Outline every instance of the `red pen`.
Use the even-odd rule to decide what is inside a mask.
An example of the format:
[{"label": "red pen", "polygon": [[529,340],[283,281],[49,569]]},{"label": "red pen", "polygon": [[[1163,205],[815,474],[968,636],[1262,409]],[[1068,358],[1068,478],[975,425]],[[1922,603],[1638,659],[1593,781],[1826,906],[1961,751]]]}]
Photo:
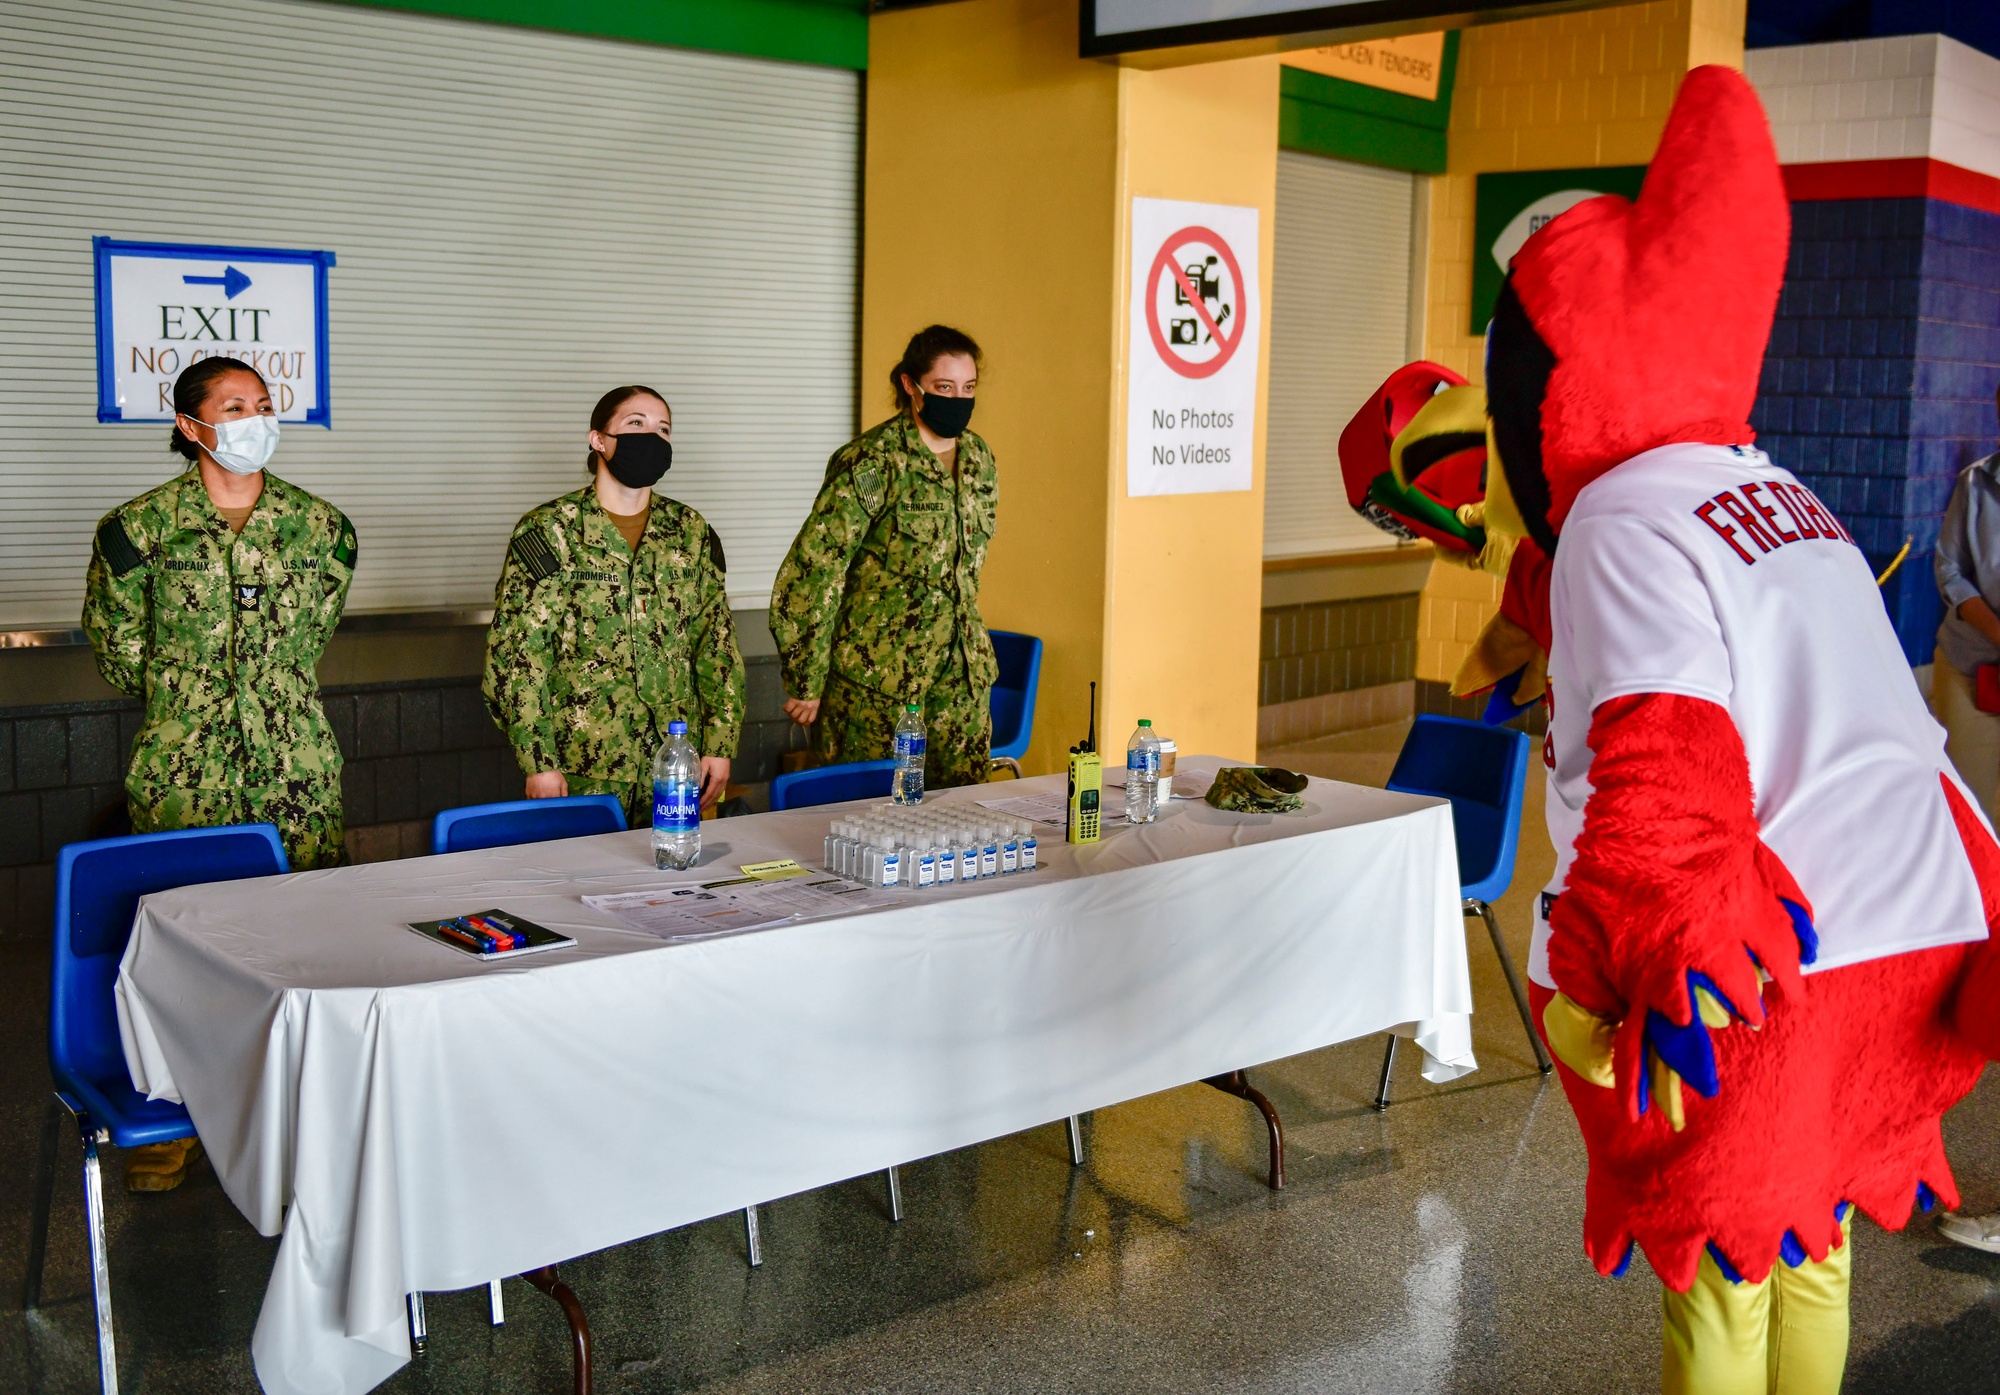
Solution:
[{"label": "red pen", "polygon": [[488,953],[487,949],[472,935],[457,928],[449,922],[443,922],[435,926],[438,933],[462,944],[481,954]]}]

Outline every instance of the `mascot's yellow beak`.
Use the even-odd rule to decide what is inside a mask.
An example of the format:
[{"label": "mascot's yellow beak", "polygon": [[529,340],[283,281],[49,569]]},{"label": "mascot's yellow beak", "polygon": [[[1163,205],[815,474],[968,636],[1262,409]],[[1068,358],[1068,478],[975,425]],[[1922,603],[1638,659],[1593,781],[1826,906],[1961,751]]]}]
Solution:
[{"label": "mascot's yellow beak", "polygon": [[1485,530],[1486,543],[1479,560],[1482,569],[1497,577],[1505,578],[1515,545],[1527,535],[1527,528],[1511,495],[1498,444],[1488,419],[1484,425],[1487,436],[1487,464],[1482,515],[1479,521]]}]

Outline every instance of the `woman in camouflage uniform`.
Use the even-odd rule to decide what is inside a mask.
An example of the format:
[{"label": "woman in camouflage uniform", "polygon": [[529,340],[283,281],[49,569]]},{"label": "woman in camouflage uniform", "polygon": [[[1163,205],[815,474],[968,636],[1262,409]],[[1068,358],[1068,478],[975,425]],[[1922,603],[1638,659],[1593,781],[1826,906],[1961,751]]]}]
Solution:
[{"label": "woman in camouflage uniform", "polygon": [[488,708],[517,751],[528,799],[609,792],[624,800],[632,824],[650,826],[652,762],[672,720],[683,720],[701,755],[703,804],[712,804],[725,788],[743,723],[745,675],[726,598],[724,553],[718,537],[698,512],[651,489],[671,465],[671,410],[659,392],[634,384],[607,392],[592,413],[587,462],[593,482],[529,511],[515,527],[497,589],[483,684]]},{"label": "woman in camouflage uniform", "polygon": [[788,714],[801,725],[815,725],[815,752],[827,763],[883,759],[892,753],[895,724],[905,704],[919,704],[927,732],[925,784],[931,789],[985,781],[991,745],[990,690],[999,673],[994,651],[977,605],[981,571],[996,524],[998,469],[988,444],[968,430],[981,352],[968,335],[936,324],[914,336],[890,376],[899,412],[832,455],[824,484],[779,573],[772,600],[771,627],[780,651]]},{"label": "woman in camouflage uniform", "polygon": [[[358,553],[355,530],[340,510],[263,470],[279,431],[266,384],[245,362],[218,356],[187,367],[174,386],[176,421],[169,445],[190,464],[177,477],[106,514],[95,533],[83,618],[103,678],[120,691],[143,699],[145,708],[125,782],[132,828],[140,833],[258,822],[275,823],[295,870],[338,863],[342,846],[341,755],[318,697],[317,662],[341,615]],[[133,1190],[167,1190],[179,1184],[198,1144],[187,1141],[136,1148],[127,1163],[127,1186]]]}]

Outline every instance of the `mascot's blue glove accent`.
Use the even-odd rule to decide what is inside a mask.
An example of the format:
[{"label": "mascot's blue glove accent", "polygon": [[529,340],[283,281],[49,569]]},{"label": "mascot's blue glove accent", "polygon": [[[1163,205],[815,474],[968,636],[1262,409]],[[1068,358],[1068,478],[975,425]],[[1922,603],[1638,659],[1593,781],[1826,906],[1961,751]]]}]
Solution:
[{"label": "mascot's blue glove accent", "polygon": [[[1713,1014],[1696,1011],[1685,1026],[1676,1026],[1659,1010],[1649,1010],[1646,1027],[1647,1043],[1662,1061],[1705,1098],[1713,1098],[1719,1092],[1719,1081],[1710,1027],[1724,1024],[1710,1020]],[[1811,964],[1816,960],[1819,946],[1817,933],[1807,909],[1790,899],[1780,897],[1799,943],[1801,964]],[[1733,1020],[1744,1016],[1708,976],[1690,969],[1687,974],[1689,999],[1700,1005],[1705,994]],[[1644,1115],[1648,1094],[1642,1080],[1640,1111]]]},{"label": "mascot's blue glove accent", "polygon": [[1609,1277],[1616,1278],[1623,1278],[1629,1270],[1632,1262],[1635,1246],[1633,1242],[1628,1243],[1617,1265],[1610,1273]]},{"label": "mascot's blue glove accent", "polygon": [[1930,1213],[1938,1204],[1938,1197],[1926,1183],[1919,1181],[1916,1196],[1916,1203],[1920,1211],[1926,1214]]},{"label": "mascot's blue glove accent", "polygon": [[1819,948],[1819,938],[1807,908],[1787,898],[1780,897],[1780,901],[1790,915],[1795,933],[1800,943],[1800,960],[1802,965],[1810,965],[1816,961]]},{"label": "mascot's blue glove accent", "polygon": [[1705,1251],[1715,1263],[1725,1279],[1732,1284],[1740,1284],[1744,1282],[1743,1278],[1713,1241],[1708,1241]]},{"label": "mascot's blue glove accent", "polygon": [[1539,698],[1523,703],[1514,702],[1514,696],[1526,671],[1525,666],[1499,680],[1490,691],[1488,702],[1481,719],[1487,725],[1498,726],[1512,720],[1533,707]]},{"label": "mascot's blue glove accent", "polygon": [[[1714,1050],[1705,1013],[1697,1011],[1686,1026],[1676,1026],[1659,1010],[1649,1010],[1646,1033],[1648,1043],[1664,1062],[1705,1098],[1713,1098],[1720,1089]],[[1707,975],[1691,970],[1687,974],[1689,998],[1701,1005],[1700,994],[1705,993],[1733,1019],[1743,1016]]]}]

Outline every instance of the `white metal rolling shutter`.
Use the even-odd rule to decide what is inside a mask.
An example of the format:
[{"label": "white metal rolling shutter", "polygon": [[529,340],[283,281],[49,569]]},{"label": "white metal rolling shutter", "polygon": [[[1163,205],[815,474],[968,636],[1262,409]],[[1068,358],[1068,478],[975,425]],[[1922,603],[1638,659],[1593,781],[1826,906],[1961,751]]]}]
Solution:
[{"label": "white metal rolling shutter", "polygon": [[1361,404],[1407,356],[1413,179],[1409,174],[1282,150],[1278,167],[1267,448],[1265,556],[1312,555],[1393,545],[1393,539],[1357,516],[1346,502],[1337,456],[1337,436]]},{"label": "white metal rolling shutter", "polygon": [[96,423],[91,237],[330,250],[332,429],[288,425],[273,470],[344,508],[362,536],[352,611],[489,604],[509,528],[529,506],[582,484],[588,411],[602,390],[633,380],[662,389],[675,409],[676,464],[660,489],[702,510],[727,544],[733,602],[760,607],[832,452],[854,426],[860,86],[856,73],[300,0],[0,0],[0,489],[0,627],[76,621],[95,519],[171,474],[165,426]]}]

